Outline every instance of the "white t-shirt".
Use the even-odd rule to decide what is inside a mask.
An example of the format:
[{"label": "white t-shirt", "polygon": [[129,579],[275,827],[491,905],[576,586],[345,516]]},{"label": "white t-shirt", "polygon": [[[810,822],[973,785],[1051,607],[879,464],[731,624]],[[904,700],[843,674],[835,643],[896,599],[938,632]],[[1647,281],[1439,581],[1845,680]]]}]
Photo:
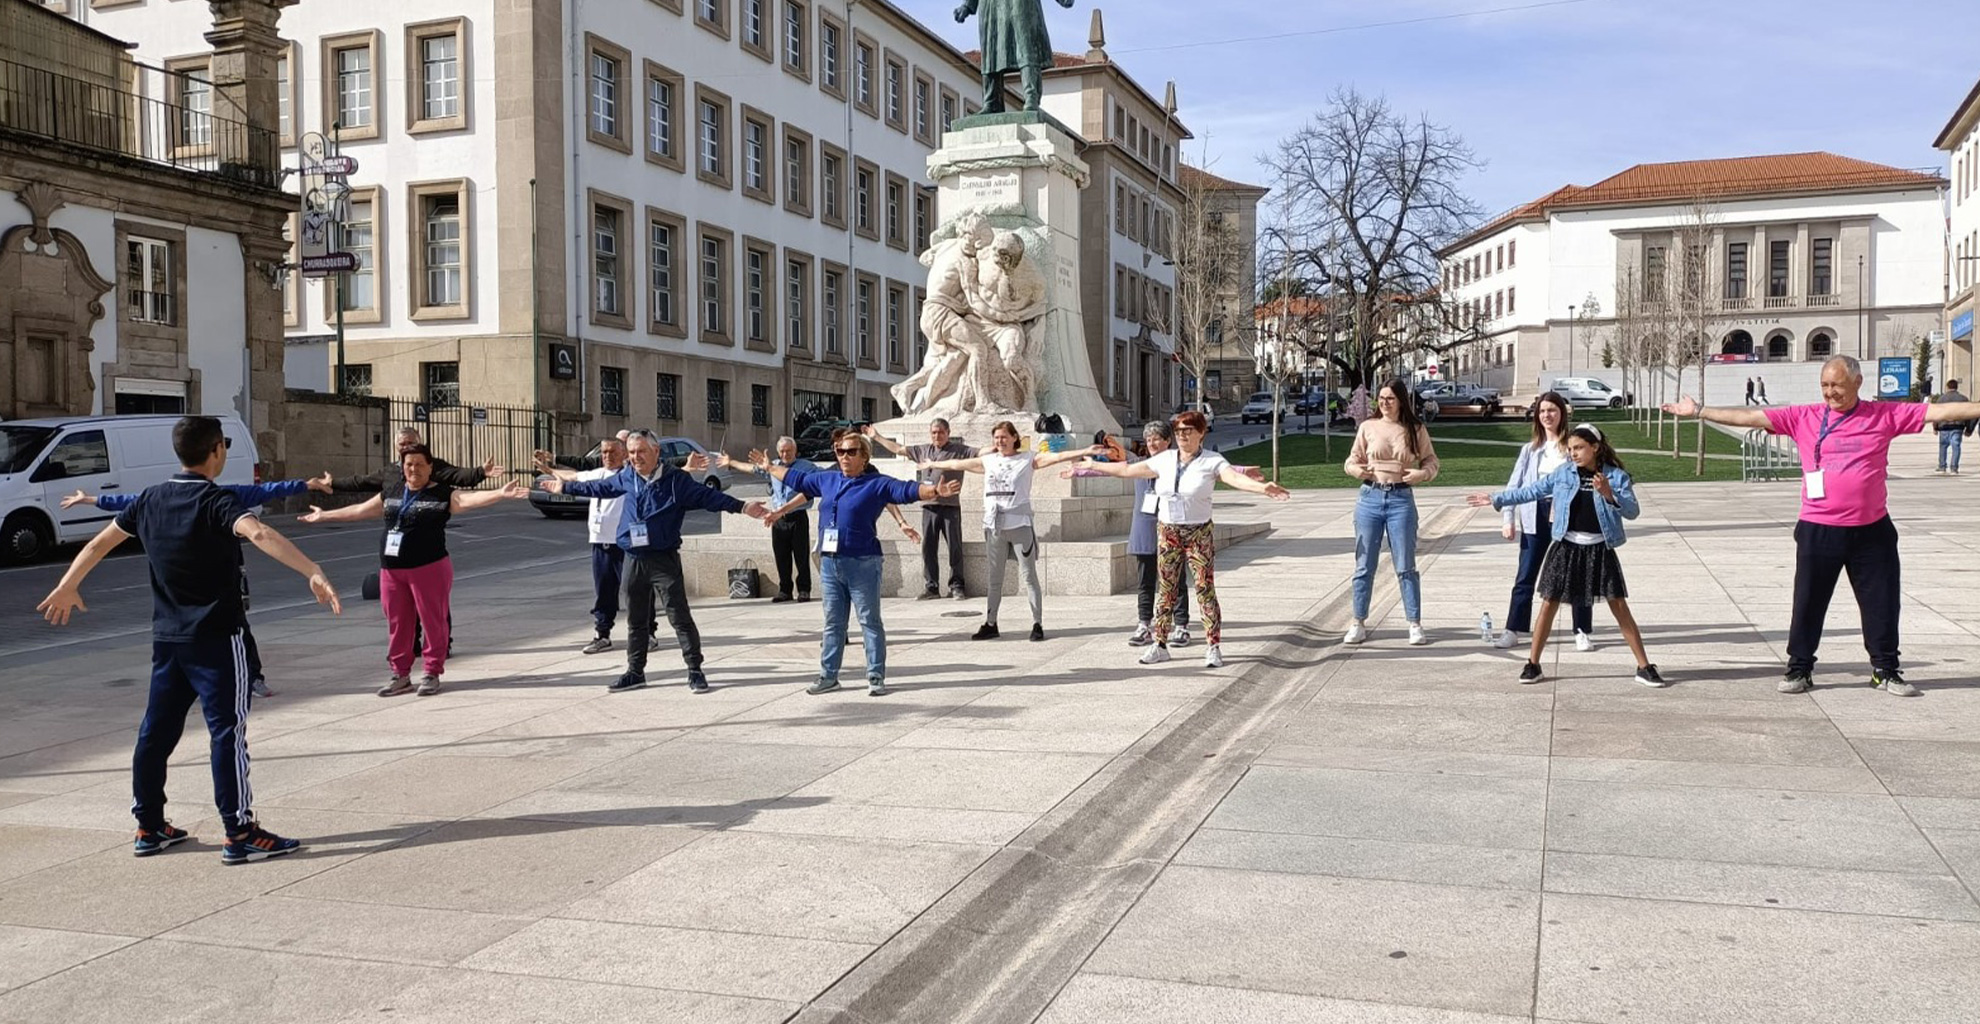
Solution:
[{"label": "white t-shirt", "polygon": [[[622,513],[623,497],[609,498],[591,498],[588,525],[589,543],[594,544],[615,544]],[[592,481],[606,479],[616,476],[619,471],[601,468],[578,473],[575,479],[581,481]]]},{"label": "white t-shirt", "polygon": [[1024,452],[1007,457],[991,451],[980,455],[984,471],[984,525],[986,529],[1019,529],[1032,527],[1031,491],[1034,469],[1034,455]]},{"label": "white t-shirt", "polygon": [[1229,463],[1224,457],[1214,451],[1202,450],[1178,471],[1179,449],[1172,448],[1149,458],[1145,463],[1156,471],[1154,491],[1159,500],[1158,522],[1172,525],[1199,525],[1209,522],[1212,516],[1212,494],[1220,473]]},{"label": "white t-shirt", "polygon": [[1568,456],[1561,445],[1543,444],[1537,460],[1537,476],[1543,479],[1568,461]]}]

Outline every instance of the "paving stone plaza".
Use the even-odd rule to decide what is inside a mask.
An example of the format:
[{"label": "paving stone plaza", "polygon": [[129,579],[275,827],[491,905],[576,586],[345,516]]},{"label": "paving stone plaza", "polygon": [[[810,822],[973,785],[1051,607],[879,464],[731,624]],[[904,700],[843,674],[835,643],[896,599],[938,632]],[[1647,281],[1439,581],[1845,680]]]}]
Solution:
[{"label": "paving stone plaza", "polygon": [[130,750],[142,700],[147,648],[142,632],[13,661],[0,679],[0,1021],[826,1022],[1353,1022],[1357,1024],[1973,1022],[1980,1014],[1980,703],[1972,480],[1931,476],[1929,438],[1904,438],[1893,451],[1892,507],[1904,539],[1904,661],[1923,697],[1905,701],[1871,690],[1848,596],[1836,601],[1813,694],[1779,696],[1794,549],[1795,485],[1647,485],[1622,559],[1665,691],[1632,684],[1631,659],[1600,609],[1594,653],[1556,641],[1539,686],[1514,682],[1523,657],[1478,642],[1479,613],[1502,616],[1515,557],[1492,512],[1469,510],[1457,488],[1425,489],[1422,562],[1429,647],[1404,647],[1393,576],[1377,592],[1372,642],[1344,649],[1353,492],[1300,492],[1285,506],[1244,495],[1219,498],[1219,520],[1270,520],[1274,531],[1219,558],[1227,666],[1205,671],[1195,645],[1153,669],[1133,663],[1133,596],[1047,600],[1047,642],[967,643],[982,603],[888,601],[892,697],[802,693],[815,672],[819,606],[697,598],[713,693],[689,696],[671,648],[655,653],[653,688],[608,696],[617,655],[584,658],[590,585],[581,535],[519,568],[464,577],[454,593],[457,655],[442,695],[379,700],[383,632],[376,603],[352,602],[340,620],[306,609],[254,613],[275,696],[252,709],[255,807],[271,827],[309,842],[296,856],[223,870],[198,724],[173,764],[174,818],[198,839],[143,861],[130,856]]}]

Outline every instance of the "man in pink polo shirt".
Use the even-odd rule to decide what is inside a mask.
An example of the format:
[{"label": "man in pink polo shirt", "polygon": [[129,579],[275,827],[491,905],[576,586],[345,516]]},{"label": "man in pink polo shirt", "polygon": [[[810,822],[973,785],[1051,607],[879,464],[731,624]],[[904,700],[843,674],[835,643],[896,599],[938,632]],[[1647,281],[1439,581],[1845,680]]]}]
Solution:
[{"label": "man in pink polo shirt", "polygon": [[1863,379],[1857,359],[1838,355],[1824,364],[1820,379],[1823,403],[1759,409],[1702,407],[1688,395],[1663,409],[1678,416],[1696,415],[1714,423],[1786,435],[1796,443],[1804,471],[1800,517],[1795,529],[1797,559],[1786,673],[1776,689],[1793,695],[1810,690],[1823,624],[1839,576],[1846,570],[1859,607],[1865,643],[1872,665],[1871,685],[1896,696],[1917,696],[1918,690],[1903,679],[1899,664],[1900,575],[1897,532],[1888,514],[1886,476],[1892,439],[1924,429],[1928,423],[1980,417],[1980,403],[1865,403],[1858,398]]}]

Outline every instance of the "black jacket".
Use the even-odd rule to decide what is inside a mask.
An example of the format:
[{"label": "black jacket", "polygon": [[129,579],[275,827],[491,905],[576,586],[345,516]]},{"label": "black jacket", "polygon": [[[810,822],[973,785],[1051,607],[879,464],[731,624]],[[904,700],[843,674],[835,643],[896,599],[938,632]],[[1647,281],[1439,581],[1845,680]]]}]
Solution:
[{"label": "black jacket", "polygon": [[[403,475],[400,466],[392,465],[365,476],[351,476],[332,478],[331,487],[333,492],[368,493],[381,493],[389,481],[399,479]],[[487,479],[487,475],[478,467],[461,468],[437,458],[432,463],[432,479],[447,486],[463,489],[473,488]]]}]

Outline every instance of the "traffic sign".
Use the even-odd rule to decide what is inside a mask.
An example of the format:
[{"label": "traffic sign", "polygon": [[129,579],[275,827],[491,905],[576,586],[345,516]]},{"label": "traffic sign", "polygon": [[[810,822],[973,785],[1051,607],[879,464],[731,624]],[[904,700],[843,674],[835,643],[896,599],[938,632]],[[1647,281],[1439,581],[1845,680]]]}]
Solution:
[{"label": "traffic sign", "polygon": [[316,169],[319,173],[326,175],[340,175],[347,176],[356,172],[358,165],[355,157],[344,155],[333,155],[324,157],[318,162]]},{"label": "traffic sign", "polygon": [[346,252],[333,252],[318,256],[304,256],[300,261],[303,273],[308,276],[322,276],[332,273],[353,271],[358,269],[358,260],[354,254]]}]

